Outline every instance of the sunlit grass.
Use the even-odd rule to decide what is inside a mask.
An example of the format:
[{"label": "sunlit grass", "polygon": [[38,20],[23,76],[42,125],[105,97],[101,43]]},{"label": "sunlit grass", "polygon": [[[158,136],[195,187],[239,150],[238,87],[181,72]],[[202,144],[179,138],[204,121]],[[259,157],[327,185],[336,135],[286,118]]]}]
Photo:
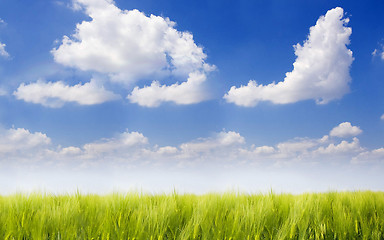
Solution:
[{"label": "sunlit grass", "polygon": [[185,194],[166,194],[152,195],[136,193],[105,195],[107,196],[77,194],[66,195],[33,194],[27,195],[19,194],[8,196],[0,196],[0,239],[211,239],[384,239],[384,192],[331,192],[326,193],[294,195],[286,194],[265,194],[251,195],[234,193],[197,195]]}]

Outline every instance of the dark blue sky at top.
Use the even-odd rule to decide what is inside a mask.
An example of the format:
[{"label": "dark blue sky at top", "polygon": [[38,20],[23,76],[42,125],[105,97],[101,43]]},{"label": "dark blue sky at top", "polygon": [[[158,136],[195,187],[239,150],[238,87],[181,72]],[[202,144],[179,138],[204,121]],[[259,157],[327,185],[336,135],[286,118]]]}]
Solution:
[{"label": "dark blue sky at top", "polygon": [[[137,9],[145,13],[168,17],[177,24],[177,30],[192,32],[196,43],[204,47],[208,62],[217,66],[218,70],[210,75],[211,88],[216,98],[205,102],[186,106],[169,103],[156,108],[145,108],[125,101],[117,101],[91,106],[82,106],[67,103],[63,108],[53,109],[17,100],[11,94],[0,98],[0,125],[5,128],[13,126],[46,133],[57,145],[79,145],[102,138],[110,137],[127,129],[143,133],[153,143],[161,145],[177,144],[201,137],[206,137],[223,129],[239,132],[249,142],[258,145],[273,144],[296,137],[308,137],[319,138],[341,122],[348,121],[364,130],[364,134],[359,137],[365,147],[382,147],[384,140],[384,121],[379,120],[384,111],[384,61],[377,57],[372,57],[372,51],[384,43],[384,1],[378,1],[204,1],[154,0],[126,1],[116,0],[116,5],[121,9]],[[284,105],[275,105],[266,101],[250,109],[226,103],[222,97],[232,85],[239,86],[253,79],[262,84],[282,81],[286,73],[292,70],[295,59],[293,45],[303,42],[318,18],[329,10],[338,6],[342,7],[350,19],[349,25],[352,29],[351,43],[348,47],[353,51],[354,61],[351,68],[351,92],[341,99],[319,106],[312,100]],[[63,80],[70,84],[89,81],[91,74],[64,67],[54,62],[50,51],[59,45],[54,40],[61,40],[63,36],[72,34],[77,23],[89,18],[81,12],[76,12],[55,1],[0,0],[0,17],[7,23],[0,26],[0,42],[5,43],[11,59],[0,59],[0,84],[11,93],[23,82],[34,82],[41,77],[49,81]],[[143,86],[144,82],[138,82],[139,86]]]}]

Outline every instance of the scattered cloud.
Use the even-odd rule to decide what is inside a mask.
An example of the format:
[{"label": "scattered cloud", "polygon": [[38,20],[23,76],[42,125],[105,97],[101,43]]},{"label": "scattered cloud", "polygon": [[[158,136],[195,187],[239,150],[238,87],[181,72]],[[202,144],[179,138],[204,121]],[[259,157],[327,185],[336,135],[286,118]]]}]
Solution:
[{"label": "scattered cloud", "polygon": [[379,148],[369,151],[365,151],[361,153],[352,159],[352,163],[357,164],[372,163],[379,162],[383,163],[384,161],[384,148]]},{"label": "scattered cloud", "polygon": [[232,131],[223,131],[204,138],[200,138],[173,146],[161,146],[149,144],[148,138],[139,132],[132,132],[126,131],[111,138],[106,138],[79,146],[70,146],[66,147],[52,146],[50,138],[42,133],[32,133],[24,129],[12,129],[0,132],[0,156],[11,156],[15,159],[19,159],[24,164],[35,163],[34,159],[46,159],[40,163],[61,166],[71,164],[76,167],[85,168],[92,166],[106,166],[119,168],[124,167],[133,168],[143,166],[151,167],[168,166],[179,168],[200,168],[206,166],[247,166],[260,165],[272,167],[293,166],[299,162],[300,166],[313,164],[350,162],[354,163],[375,162],[384,161],[383,148],[372,150],[362,147],[358,138],[354,137],[348,141],[326,135],[320,138],[313,138],[299,137],[272,145],[263,145],[259,146],[247,144],[245,139],[240,133]]},{"label": "scattered cloud", "polygon": [[384,120],[384,114],[379,118],[382,120]]},{"label": "scattered cloud", "polygon": [[[34,156],[34,153],[39,152],[44,152],[45,148],[51,144],[51,139],[44,134],[40,132],[31,133],[30,131],[23,128],[13,128],[6,130],[0,130],[0,155],[4,160],[4,157],[21,156]],[[31,159],[32,162],[35,159]]]},{"label": "scattered cloud", "polygon": [[190,73],[187,81],[182,83],[176,83],[170,86],[162,85],[157,81],[152,82],[151,86],[146,86],[142,88],[136,87],[133,90],[131,94],[126,97],[133,103],[136,103],[142,106],[149,107],[155,107],[159,106],[163,102],[173,102],[177,104],[191,104],[200,102],[207,99],[208,95],[202,86],[202,85],[206,79],[206,74],[199,72]]},{"label": "scattered cloud", "polygon": [[48,82],[38,81],[34,83],[26,84],[22,83],[13,94],[18,99],[37,104],[41,104],[44,106],[54,108],[62,107],[67,102],[74,102],[83,105],[89,105],[98,104],[109,101],[115,100],[120,98],[120,96],[108,91],[93,80],[84,84],[79,84],[72,86],[66,85],[63,81],[53,82]]},{"label": "scattered cloud", "polygon": [[329,154],[333,155],[347,153],[359,152],[363,151],[363,149],[360,145],[359,139],[358,139],[355,137],[354,137],[352,142],[344,141],[340,142],[342,143],[336,144],[332,143],[325,147],[322,146],[317,149],[314,153],[325,154]]},{"label": "scattered cloud", "polygon": [[223,131],[210,138],[201,138],[194,141],[181,144],[179,148],[181,153],[185,157],[197,158],[195,157],[200,156],[205,154],[214,152],[219,153],[223,153],[227,154],[229,149],[239,146],[245,143],[245,139],[239,133],[231,131],[225,132],[227,131]]},{"label": "scattered cloud", "polygon": [[[6,44],[5,44],[1,42],[0,43],[0,56],[6,58],[10,57],[10,54],[5,50]],[[0,25],[3,25],[4,24],[5,26],[6,22],[2,19],[0,17]]]},{"label": "scattered cloud", "polygon": [[97,142],[86,144],[83,147],[85,154],[92,156],[98,156],[104,154],[119,153],[119,154],[123,153],[132,152],[132,148],[145,145],[148,143],[148,139],[142,134],[138,132],[129,132],[127,131],[119,135],[115,138],[109,139],[103,139]]},{"label": "scattered cloud", "polygon": [[187,104],[196,103],[207,99],[203,84],[207,78],[207,74],[216,68],[205,62],[207,57],[201,46],[196,45],[190,32],[180,32],[175,29],[176,23],[166,18],[153,15],[148,16],[138,10],[122,10],[115,6],[112,0],[73,0],[74,9],[81,9],[93,19],[77,24],[75,32],[72,36],[64,36],[60,46],[52,50],[55,61],[64,65],[86,71],[93,71],[108,75],[111,82],[121,84],[127,87],[131,86],[140,80],[156,79],[160,80],[170,76],[174,79],[182,80],[182,83],[177,83],[167,86],[155,81],[150,85],[142,88],[136,87],[128,97],[132,102],[144,106],[153,107],[158,106],[163,102],[173,102],[177,104]]},{"label": "scattered cloud", "polygon": [[346,137],[351,137],[356,136],[362,133],[362,130],[357,126],[352,126],[350,122],[345,122],[341,123],[337,126],[333,128],[330,132],[330,136],[337,137],[345,138]]},{"label": "scattered cloud", "polygon": [[380,56],[383,61],[384,59],[384,46],[383,44],[379,44],[381,45],[381,49],[378,48],[374,49],[373,53],[372,51],[372,55],[373,57]]},{"label": "scattered cloud", "polygon": [[0,42],[0,56],[7,58],[10,56],[9,53],[5,50],[6,44],[4,44]]},{"label": "scattered cloud", "polygon": [[275,104],[283,104],[294,103],[303,100],[314,99],[319,104],[325,104],[335,99],[339,99],[344,95],[349,92],[349,85],[351,78],[349,74],[349,70],[353,60],[352,51],[346,47],[350,42],[349,38],[352,32],[351,28],[345,26],[349,23],[349,18],[344,18],[344,12],[342,8],[338,7],[328,11],[325,16],[321,16],[318,20],[315,26],[311,26],[308,38],[303,45],[298,44],[294,46],[296,58],[296,61],[293,63],[294,71],[286,73],[284,81],[273,83],[266,85],[262,85],[253,80],[249,81],[248,85],[239,87],[232,86],[228,93],[223,97],[228,102],[241,106],[250,107],[255,106],[262,101],[269,101]]}]

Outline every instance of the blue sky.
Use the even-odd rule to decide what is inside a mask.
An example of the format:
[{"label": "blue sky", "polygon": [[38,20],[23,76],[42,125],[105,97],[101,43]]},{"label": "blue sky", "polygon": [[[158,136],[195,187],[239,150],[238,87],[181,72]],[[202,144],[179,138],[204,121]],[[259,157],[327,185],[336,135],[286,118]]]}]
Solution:
[{"label": "blue sky", "polygon": [[[133,186],[158,191],[176,186],[185,191],[221,190],[236,186],[247,191],[257,191],[273,187],[280,190],[296,192],[334,189],[384,189],[380,172],[384,166],[384,22],[382,1],[256,1],[124,1],[98,0],[44,1],[2,0],[0,11],[0,172],[3,179],[14,173],[19,179],[12,184],[0,186],[2,192],[38,188],[71,190],[82,185],[83,190],[103,192],[113,189],[128,189]],[[92,179],[105,187],[90,187],[86,179]],[[320,182],[318,177],[327,175],[328,181]],[[157,179],[167,176],[160,184]],[[263,182],[253,185],[249,181]]]}]

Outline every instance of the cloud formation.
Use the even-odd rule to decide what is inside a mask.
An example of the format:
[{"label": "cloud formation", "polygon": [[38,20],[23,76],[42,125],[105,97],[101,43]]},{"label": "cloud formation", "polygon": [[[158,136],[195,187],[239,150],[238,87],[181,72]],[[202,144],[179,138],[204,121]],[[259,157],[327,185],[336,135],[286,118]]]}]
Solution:
[{"label": "cloud formation", "polygon": [[179,152],[183,158],[188,158],[192,159],[201,158],[211,158],[210,154],[214,154],[216,156],[224,159],[230,156],[227,154],[231,154],[233,150],[237,151],[237,148],[245,143],[245,138],[238,133],[233,131],[223,131],[218,133],[212,137],[208,138],[201,138],[190,142],[184,143],[179,146]]},{"label": "cloud formation", "polygon": [[74,9],[83,9],[92,20],[77,24],[75,32],[72,36],[64,36],[60,46],[52,50],[55,61],[64,65],[86,71],[94,71],[108,75],[111,82],[130,86],[141,80],[156,79],[160,80],[171,76],[184,82],[176,83],[169,86],[162,85],[156,80],[149,86],[142,88],[135,87],[132,93],[127,97],[132,102],[143,106],[152,107],[158,106],[163,102],[173,102],[177,104],[188,104],[200,102],[207,99],[203,87],[207,74],[216,67],[205,62],[207,55],[203,52],[203,48],[199,46],[194,42],[192,33],[186,32],[180,32],[175,29],[175,23],[166,18],[153,15],[148,16],[138,10],[122,10],[115,6],[112,0],[74,0]]},{"label": "cloud formation", "polygon": [[52,146],[50,138],[42,133],[32,133],[24,129],[10,129],[0,133],[0,156],[11,156],[19,161],[12,162],[12,164],[20,163],[33,165],[38,160],[46,159],[41,162],[53,166],[69,166],[79,168],[88,168],[92,166],[104,166],[120,168],[157,167],[188,168],[203,168],[207,166],[221,167],[252,166],[266,166],[270,167],[293,166],[298,163],[302,166],[313,164],[350,162],[354,163],[375,162],[384,161],[383,148],[371,150],[362,147],[358,138],[354,137],[350,140],[344,140],[337,138],[333,138],[328,135],[318,138],[299,137],[271,145],[265,145],[257,146],[253,144],[247,144],[245,139],[240,133],[232,131],[223,131],[204,138],[200,138],[173,146],[161,146],[150,144],[148,138],[139,132],[132,132],[126,131],[111,138],[102,139],[79,146]]},{"label": "cloud formation", "polygon": [[148,143],[148,139],[142,134],[138,132],[130,132],[126,131],[126,132],[119,134],[116,138],[108,139],[103,139],[97,142],[86,144],[83,147],[85,154],[92,156],[99,156],[104,154],[119,153],[126,153],[132,152],[132,148],[144,146]]},{"label": "cloud formation", "polygon": [[45,150],[49,147],[51,143],[51,139],[47,135],[40,132],[31,133],[29,130],[22,128],[13,128],[6,130],[0,130],[0,155],[2,159],[6,159],[8,160],[14,157],[31,157],[30,161],[34,163],[35,157],[39,158],[44,155]]},{"label": "cloud formation", "polygon": [[349,92],[349,85],[351,78],[349,74],[349,70],[353,60],[352,53],[346,46],[350,42],[349,38],[352,32],[351,28],[345,26],[349,23],[349,18],[344,18],[344,12],[342,8],[338,7],[328,11],[325,16],[322,16],[317,20],[316,25],[311,27],[309,35],[303,45],[298,44],[294,46],[296,59],[293,65],[293,71],[287,73],[283,81],[266,85],[259,84],[253,80],[249,81],[248,85],[239,87],[232,86],[224,98],[227,102],[246,107],[251,107],[255,106],[262,101],[269,101],[275,104],[284,104],[293,103],[304,100],[315,99],[317,104],[325,104],[335,99],[339,99],[344,95]]},{"label": "cloud formation", "polygon": [[384,163],[384,147],[383,147],[381,148],[380,148],[368,151],[361,152],[360,154],[354,157],[353,156],[352,163],[356,164],[373,163]]},{"label": "cloud formation", "polygon": [[8,52],[5,50],[6,44],[4,44],[0,42],[0,56],[1,56],[6,58],[10,56]]},{"label": "cloud formation", "polygon": [[317,154],[317,153],[322,154],[334,155],[346,153],[360,152],[364,149],[360,146],[359,138],[358,140],[355,136],[352,141],[353,142],[349,142],[344,140],[338,144],[336,144],[332,143],[327,146],[324,147],[324,146],[319,147],[314,153]]},{"label": "cloud formation", "polygon": [[26,84],[22,83],[13,94],[18,99],[37,104],[41,104],[44,106],[54,108],[62,107],[67,102],[74,102],[81,105],[89,105],[98,104],[109,101],[115,100],[121,97],[107,90],[102,86],[96,83],[96,81],[91,80],[90,82],[83,84],[80,83],[74,86],[70,86],[61,81],[55,82],[48,82],[38,81],[34,83]]},{"label": "cloud formation", "polygon": [[[10,56],[8,52],[5,50],[6,44],[4,44],[0,42],[0,56],[3,57],[8,58]],[[4,20],[0,18],[0,25],[2,24],[6,24]]]},{"label": "cloud formation", "polygon": [[349,137],[353,137],[358,135],[362,133],[362,130],[357,126],[352,126],[350,122],[345,122],[341,123],[337,126],[333,128],[330,132],[330,136],[338,137],[342,138]]},{"label": "cloud formation", "polygon": [[384,59],[384,47],[382,44],[381,47],[383,49],[376,49],[378,48],[374,49],[374,52],[373,50],[372,55],[373,57],[380,56],[383,61]]},{"label": "cloud formation", "polygon": [[200,102],[207,99],[208,95],[202,85],[206,79],[206,74],[199,72],[194,72],[189,74],[188,80],[185,82],[172,84],[171,86],[162,85],[157,81],[152,82],[151,86],[146,86],[142,88],[136,87],[133,90],[131,94],[126,97],[133,103],[136,103],[142,106],[149,107],[155,107],[159,106],[163,102],[173,102],[177,104],[191,104]]}]

